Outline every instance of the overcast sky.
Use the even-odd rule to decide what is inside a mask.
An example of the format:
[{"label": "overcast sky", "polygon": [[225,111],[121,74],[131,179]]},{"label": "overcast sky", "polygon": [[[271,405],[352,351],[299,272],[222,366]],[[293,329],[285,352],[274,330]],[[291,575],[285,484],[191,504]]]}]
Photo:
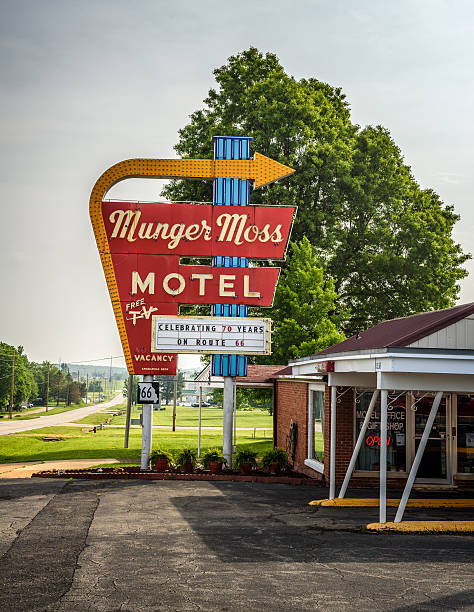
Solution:
[{"label": "overcast sky", "polygon": [[[470,0],[294,0],[215,1],[111,0],[0,0],[1,64],[1,185],[2,207],[0,341],[23,346],[31,359],[72,362],[120,355],[122,351],[88,215],[88,196],[97,177],[115,162],[132,157],[173,157],[178,129],[187,123],[189,115],[200,106],[213,82],[212,69],[225,63],[228,57],[251,46],[276,53],[287,72],[297,77],[314,77],[343,89],[352,108],[352,120],[360,125],[381,124],[388,128],[421,186],[434,188],[462,216],[454,237],[470,253],[474,231],[473,187],[474,99],[474,2]],[[159,199],[158,181],[127,181],[110,190],[108,198]],[[468,264],[471,276],[464,280],[460,303],[474,301],[473,264]],[[180,366],[187,367],[192,360],[180,357]]]}]

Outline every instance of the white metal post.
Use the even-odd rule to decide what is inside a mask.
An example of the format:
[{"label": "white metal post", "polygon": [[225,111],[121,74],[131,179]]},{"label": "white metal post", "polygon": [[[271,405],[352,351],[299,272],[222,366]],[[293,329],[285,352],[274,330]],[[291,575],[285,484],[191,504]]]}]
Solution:
[{"label": "white metal post", "polygon": [[199,389],[199,412],[198,433],[198,457],[202,456],[201,455],[201,434],[202,412],[202,386],[200,386]]},{"label": "white metal post", "polygon": [[338,496],[340,499],[344,498],[350,479],[352,475],[363,440],[375,405],[379,394],[379,389],[374,390],[374,391],[361,429],[348,467],[346,473],[343,484]]},{"label": "white metal post", "polygon": [[236,380],[234,380],[233,385],[234,385],[233,402],[234,402],[233,409],[233,453],[237,452],[236,451],[236,417],[237,395],[237,391]]},{"label": "white metal post", "polygon": [[442,398],[442,392],[438,392],[435,397],[424,429],[423,434],[412,465],[403,493],[395,518],[394,522],[401,522],[417,473],[432,427],[435,418]]},{"label": "white metal post", "polygon": [[380,430],[380,458],[379,462],[380,478],[380,488],[379,511],[379,523],[386,523],[386,489],[387,467],[387,409],[388,391],[385,389],[381,389],[381,407]]},{"label": "white metal post", "polygon": [[[142,439],[141,462],[141,471],[149,470],[149,455],[151,451],[152,439],[153,404],[142,404]],[[153,376],[147,375],[142,377],[144,382],[153,382]]]},{"label": "white metal post", "polygon": [[336,412],[337,390],[337,386],[331,386],[331,399],[330,422],[330,478],[329,499],[334,499],[335,495],[335,471],[336,455]]},{"label": "white metal post", "polygon": [[230,468],[232,465],[232,441],[233,407],[233,379],[229,376],[225,376],[224,379],[223,406],[223,454],[227,461]]}]

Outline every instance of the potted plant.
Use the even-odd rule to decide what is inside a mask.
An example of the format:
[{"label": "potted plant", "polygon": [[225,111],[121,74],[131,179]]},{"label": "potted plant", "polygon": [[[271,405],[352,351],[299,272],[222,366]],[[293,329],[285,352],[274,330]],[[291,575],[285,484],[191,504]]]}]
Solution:
[{"label": "potted plant", "polygon": [[172,462],[172,458],[171,454],[167,451],[163,449],[153,449],[149,456],[149,461],[151,465],[153,470],[160,472],[164,472],[168,469],[168,465]]},{"label": "potted plant", "polygon": [[180,451],[177,455],[175,461],[176,461],[176,465],[180,467],[185,473],[189,473],[193,472],[195,461],[196,463],[197,454],[195,450],[187,448]]},{"label": "potted plant", "polygon": [[248,449],[238,449],[234,461],[234,466],[245,474],[249,474],[256,466],[256,460],[257,454],[255,451]]},{"label": "potted plant", "polygon": [[217,474],[221,472],[223,464],[227,464],[227,461],[224,457],[221,452],[217,447],[213,449],[208,449],[203,455],[202,459],[202,463],[205,469],[209,469],[211,472],[211,474]]},{"label": "potted plant", "polygon": [[285,470],[288,466],[289,462],[288,455],[285,450],[276,447],[265,452],[262,458],[262,464],[264,468],[269,470],[271,473],[276,474],[280,471]]}]

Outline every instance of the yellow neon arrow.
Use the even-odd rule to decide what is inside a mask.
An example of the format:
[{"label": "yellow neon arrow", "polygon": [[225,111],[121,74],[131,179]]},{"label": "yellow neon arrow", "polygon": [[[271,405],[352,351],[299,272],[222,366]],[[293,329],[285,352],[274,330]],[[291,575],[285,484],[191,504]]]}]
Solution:
[{"label": "yellow neon arrow", "polygon": [[256,152],[253,160],[215,160],[193,159],[132,159],[119,162],[104,172],[96,182],[91,193],[89,205],[90,216],[110,295],[129,372],[133,372],[133,364],[121,308],[117,286],[101,211],[103,198],[113,185],[128,178],[182,178],[195,179],[234,178],[254,180],[254,188],[262,187],[294,173],[295,170]]}]

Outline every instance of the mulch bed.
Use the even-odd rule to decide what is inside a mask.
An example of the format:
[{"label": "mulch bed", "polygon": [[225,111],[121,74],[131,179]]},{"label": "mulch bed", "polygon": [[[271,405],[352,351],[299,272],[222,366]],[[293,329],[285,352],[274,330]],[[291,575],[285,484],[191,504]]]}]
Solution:
[{"label": "mulch bed", "polygon": [[143,472],[138,467],[110,468],[99,468],[93,469],[89,468],[79,469],[42,471],[32,474],[32,477],[49,478],[105,479],[179,480],[192,481],[220,481],[243,482],[271,483],[282,484],[316,486],[321,486],[321,482],[298,473],[290,471],[281,474],[275,475],[260,471],[255,471],[248,476],[231,470],[224,470],[219,474],[213,474],[205,470],[197,470],[192,473],[183,473],[176,471],[157,472],[152,470]]}]

